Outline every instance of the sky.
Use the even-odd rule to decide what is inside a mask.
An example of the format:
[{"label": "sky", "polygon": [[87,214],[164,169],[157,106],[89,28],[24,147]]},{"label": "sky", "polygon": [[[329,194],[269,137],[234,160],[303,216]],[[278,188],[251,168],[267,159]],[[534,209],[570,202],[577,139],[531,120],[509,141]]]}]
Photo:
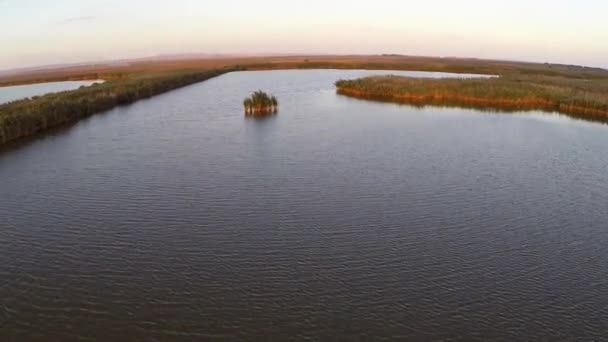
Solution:
[{"label": "sky", "polygon": [[255,0],[176,0],[166,1],[144,0],[0,0],[0,70],[32,66],[141,57],[165,54],[199,53],[274,53],[317,54],[376,54],[389,53],[415,55],[472,57],[588,65],[608,68],[608,0],[512,0],[506,1],[454,0],[349,0]]}]

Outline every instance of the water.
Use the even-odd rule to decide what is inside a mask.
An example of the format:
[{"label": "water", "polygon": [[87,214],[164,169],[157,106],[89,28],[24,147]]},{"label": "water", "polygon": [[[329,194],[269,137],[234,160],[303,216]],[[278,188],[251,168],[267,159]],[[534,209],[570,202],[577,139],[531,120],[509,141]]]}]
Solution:
[{"label": "water", "polygon": [[[543,113],[499,114],[469,110],[413,107],[357,100],[334,94],[333,81],[370,74],[363,71],[274,71],[230,74],[98,115],[0,154],[0,337],[1,341],[54,340],[186,340],[293,339],[346,340],[394,339],[533,340],[602,340],[608,330],[608,148],[608,126]],[[244,118],[240,101],[256,88],[273,92],[280,101],[280,114],[260,120]]]},{"label": "water", "polygon": [[95,83],[104,82],[100,80],[90,81],[76,81],[54,82],[25,85],[2,87],[0,87],[0,104],[16,100],[24,99],[29,97],[45,95],[45,94],[77,89],[82,86],[89,86]]}]

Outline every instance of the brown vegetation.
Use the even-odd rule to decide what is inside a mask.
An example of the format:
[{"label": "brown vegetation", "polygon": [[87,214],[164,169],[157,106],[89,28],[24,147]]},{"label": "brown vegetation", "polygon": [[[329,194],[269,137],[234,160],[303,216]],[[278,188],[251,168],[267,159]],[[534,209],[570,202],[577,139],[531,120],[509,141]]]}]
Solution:
[{"label": "brown vegetation", "polygon": [[34,135],[39,132],[64,124],[74,122],[84,117],[121,105],[127,104],[184,86],[203,81],[236,69],[224,69],[196,72],[159,74],[144,78],[116,80],[81,88],[76,90],[55,93],[23,100],[15,101],[0,105],[0,146],[8,142],[21,138]]},{"label": "brown vegetation", "polygon": [[432,104],[509,109],[534,109],[555,110],[577,116],[602,120],[607,120],[608,71],[603,69],[564,65],[452,58],[419,57],[396,55],[368,56],[301,56],[209,58],[112,63],[56,68],[0,75],[0,86],[71,80],[93,80],[102,79],[108,81],[101,85],[0,105],[0,145],[19,138],[29,136],[64,123],[73,122],[85,116],[203,80],[229,71],[240,70],[311,69],[347,69],[410,70],[501,75],[501,77],[488,80],[420,80],[401,78],[397,80],[379,78],[340,84],[339,91],[346,95],[418,104]]},{"label": "brown vegetation", "polygon": [[500,75],[516,74],[523,75],[539,75],[585,79],[608,78],[608,71],[602,69],[567,65],[530,63],[505,61],[455,58],[420,57],[399,55],[331,56],[322,56],[231,57],[152,61],[98,64],[24,72],[14,75],[0,76],[0,86],[68,80],[97,79],[112,80],[143,77],[150,74],[180,71],[198,71],[229,67],[238,67],[248,70],[302,69],[360,69],[391,70],[411,70]]},{"label": "brown vegetation", "polygon": [[507,75],[502,77],[466,79],[426,79],[392,76],[370,77],[336,82],[338,93],[354,97],[420,105],[454,106],[512,111],[517,110],[535,110],[554,111],[585,119],[608,121],[608,79],[582,79],[536,75]]}]

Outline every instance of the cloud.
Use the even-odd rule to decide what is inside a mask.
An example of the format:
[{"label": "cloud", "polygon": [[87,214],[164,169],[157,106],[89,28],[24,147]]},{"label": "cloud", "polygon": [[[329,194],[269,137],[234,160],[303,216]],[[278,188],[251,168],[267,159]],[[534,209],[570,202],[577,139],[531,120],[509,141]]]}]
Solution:
[{"label": "cloud", "polygon": [[74,17],[66,18],[57,22],[56,21],[56,25],[67,25],[75,23],[88,22],[90,22],[98,19],[98,17],[96,16],[77,16],[79,17]]}]

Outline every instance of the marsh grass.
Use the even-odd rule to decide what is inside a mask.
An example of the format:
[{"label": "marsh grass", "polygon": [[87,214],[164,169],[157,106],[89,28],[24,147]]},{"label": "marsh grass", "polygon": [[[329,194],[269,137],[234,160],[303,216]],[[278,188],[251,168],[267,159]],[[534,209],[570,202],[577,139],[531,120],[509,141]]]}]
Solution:
[{"label": "marsh grass", "polygon": [[114,80],[75,90],[56,93],[15,101],[0,105],[0,145],[21,138],[65,124],[71,123],[93,114],[107,110],[120,105],[130,104],[138,100],[148,98],[158,94],[212,78],[233,70],[228,68],[198,72],[178,72],[151,74],[144,78]]},{"label": "marsh grass", "polygon": [[278,101],[276,97],[268,94],[260,90],[258,90],[249,97],[243,100],[243,104],[246,115],[259,115],[272,114],[278,112]]},{"label": "marsh grass", "polygon": [[336,82],[337,92],[343,95],[361,98],[419,105],[459,106],[468,108],[493,109],[500,111],[536,110],[553,111],[581,118],[608,121],[608,81],[603,79],[591,79],[591,80],[539,75],[524,75],[520,74],[491,78],[457,79],[428,79],[394,76],[377,76]]},{"label": "marsh grass", "polygon": [[71,80],[106,80],[105,84],[0,105],[0,145],[61,125],[74,122],[89,115],[213,77],[229,71],[291,69],[366,69],[428,71],[497,75],[502,77],[488,80],[391,80],[383,79],[360,81],[340,81],[338,91],[342,94],[364,98],[420,105],[445,105],[479,108],[491,108],[499,110],[537,109],[561,112],[582,118],[607,121],[608,71],[603,69],[569,65],[531,63],[472,59],[423,57],[396,55],[371,55],[367,56],[279,56],[153,61],[136,62],[124,64],[98,64],[4,75],[0,75],[0,86]]}]

